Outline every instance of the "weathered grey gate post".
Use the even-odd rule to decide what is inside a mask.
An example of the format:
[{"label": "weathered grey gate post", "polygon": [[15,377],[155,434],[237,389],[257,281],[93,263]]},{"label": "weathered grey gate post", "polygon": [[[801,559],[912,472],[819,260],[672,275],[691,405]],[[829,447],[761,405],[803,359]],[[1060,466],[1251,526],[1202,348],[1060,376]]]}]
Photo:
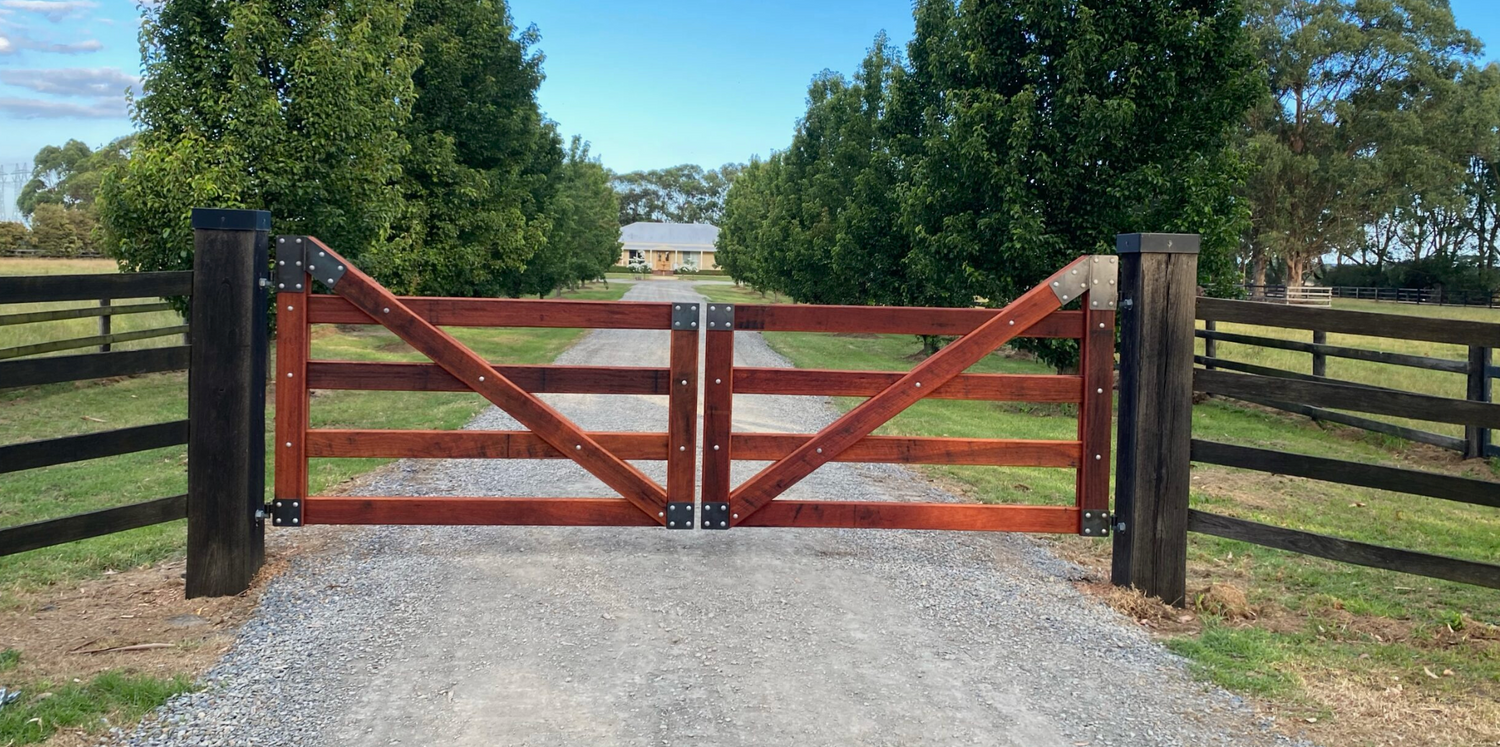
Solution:
[{"label": "weathered grey gate post", "polygon": [[1112,580],[1115,585],[1132,586],[1172,604],[1182,604],[1185,597],[1186,551],[1188,513],[1194,336],[1199,236],[1192,234],[1124,234],[1116,237],[1121,263],[1120,315],[1121,325],[1118,440]]},{"label": "weathered grey gate post", "polygon": [[267,367],[267,291],[261,282],[268,277],[269,211],[194,208],[192,215],[195,248],[193,288],[190,322],[192,344],[189,375],[188,530],[186,597],[234,595],[248,588],[263,559],[264,523],[256,517],[264,502],[265,416],[265,374]]}]

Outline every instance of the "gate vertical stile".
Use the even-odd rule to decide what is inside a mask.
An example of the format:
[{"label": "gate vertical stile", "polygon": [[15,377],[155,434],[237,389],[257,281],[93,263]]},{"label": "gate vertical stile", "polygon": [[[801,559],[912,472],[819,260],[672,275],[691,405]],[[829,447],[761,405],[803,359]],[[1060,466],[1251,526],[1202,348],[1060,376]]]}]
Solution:
[{"label": "gate vertical stile", "polygon": [[695,490],[696,430],[698,391],[698,304],[674,303],[673,328],[670,333],[669,374],[670,379],[667,469],[666,491],[669,513],[676,511],[687,514],[676,521],[669,515],[669,528],[690,528],[692,523],[692,506]]},{"label": "gate vertical stile", "polygon": [[301,524],[301,507],[308,494],[308,464],[306,441],[309,425],[309,391],[307,385],[307,363],[310,356],[310,328],[308,313],[311,283],[302,266],[305,261],[306,244],[299,237],[278,237],[276,246],[277,364],[275,395],[276,409],[275,432],[276,464],[271,519],[273,526],[296,526]]},{"label": "gate vertical stile", "polygon": [[705,333],[704,383],[704,416],[702,498],[706,516],[711,512],[731,515],[725,521],[733,521],[735,512],[731,502],[731,463],[734,337],[733,324],[733,305],[710,304],[708,308],[708,319],[711,325]]},{"label": "gate vertical stile", "polygon": [[1081,449],[1076,481],[1076,499],[1080,514],[1080,533],[1086,536],[1101,537],[1109,534],[1109,488],[1111,465],[1110,459],[1114,373],[1115,314],[1118,260],[1114,257],[1094,256],[1090,275],[1093,285],[1082,301],[1084,328],[1080,343],[1080,368],[1083,390],[1078,416],[1078,433]]}]

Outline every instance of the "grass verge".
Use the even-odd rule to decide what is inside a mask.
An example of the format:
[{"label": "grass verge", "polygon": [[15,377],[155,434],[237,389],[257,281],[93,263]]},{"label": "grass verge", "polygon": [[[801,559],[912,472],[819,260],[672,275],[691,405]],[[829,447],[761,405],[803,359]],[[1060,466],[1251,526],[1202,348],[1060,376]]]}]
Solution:
[{"label": "grass verge", "polygon": [[[1492,590],[1326,561],[1202,535],[1191,535],[1189,549],[1191,611],[1136,605],[1123,610],[1164,637],[1166,645],[1187,658],[1197,676],[1261,700],[1261,707],[1287,730],[1330,744],[1494,744],[1500,736],[1500,595]],[[1500,562],[1500,511],[1446,501],[1207,465],[1194,465],[1192,500],[1194,508],[1362,541],[1491,562]],[[1216,398],[1194,408],[1194,435],[1224,442],[1498,480],[1495,464],[1463,460],[1441,450]],[[924,400],[882,428],[881,433],[920,436],[1071,439],[1076,435],[1075,413],[1071,406]],[[920,345],[911,337],[798,333],[764,333],[771,347],[801,368],[909,370],[919,358]],[[1074,487],[1072,470],[923,466],[924,473],[980,502],[1071,504]],[[1108,544],[1073,537],[1053,538],[1060,552],[1107,578]],[[970,369],[976,372],[1051,373],[1044,365],[1003,350]],[[697,290],[715,302],[774,303],[740,287],[699,285]],[[1392,346],[1385,349],[1455,358],[1453,351]],[[1284,330],[1252,329],[1245,333],[1273,336]],[[835,398],[836,405],[846,410],[858,400]],[[1330,374],[1341,375],[1331,359]]]},{"label": "grass verge", "polygon": [[133,723],[174,696],[193,690],[191,680],[181,676],[163,678],[134,673],[128,670],[114,670],[94,676],[86,681],[79,679],[67,683],[33,682],[21,693],[21,698],[0,710],[0,744],[18,746],[44,742],[63,730],[95,735],[117,725]]}]

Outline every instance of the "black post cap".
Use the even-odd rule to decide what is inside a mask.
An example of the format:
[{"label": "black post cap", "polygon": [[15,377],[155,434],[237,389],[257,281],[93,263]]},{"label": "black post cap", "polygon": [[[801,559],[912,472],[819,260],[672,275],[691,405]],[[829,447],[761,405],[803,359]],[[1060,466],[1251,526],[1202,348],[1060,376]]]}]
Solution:
[{"label": "black post cap", "polygon": [[262,210],[198,208],[192,208],[191,223],[193,229],[232,231],[269,231],[271,227],[271,212]]},{"label": "black post cap", "polygon": [[1116,238],[1116,251],[1121,254],[1134,253],[1167,253],[1198,254],[1200,249],[1200,236],[1195,234],[1139,233],[1132,234],[1119,234]]}]

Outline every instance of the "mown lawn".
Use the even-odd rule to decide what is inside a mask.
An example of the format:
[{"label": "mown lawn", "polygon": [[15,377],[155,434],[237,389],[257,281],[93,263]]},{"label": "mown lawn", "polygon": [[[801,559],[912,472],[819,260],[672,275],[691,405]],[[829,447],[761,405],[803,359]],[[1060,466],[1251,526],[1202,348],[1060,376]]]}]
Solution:
[{"label": "mown lawn", "polygon": [[[1265,698],[1265,707],[1288,723],[1332,744],[1476,744],[1500,739],[1500,591],[1310,558],[1203,535],[1190,536],[1190,594],[1200,606],[1185,625],[1174,612],[1159,626],[1171,648],[1187,657],[1198,675],[1237,691]],[[1194,465],[1192,505],[1207,511],[1369,542],[1500,564],[1500,511],[1427,498],[1207,465]],[[1431,470],[1500,481],[1500,464],[1462,460],[1442,450],[1216,398],[1194,408],[1194,437],[1370,463]],[[1069,439],[1077,437],[1073,406],[924,400],[879,431],[902,435]],[[801,368],[908,370],[919,360],[920,344],[913,337],[766,332],[768,344]],[[1071,504],[1075,490],[1072,470],[925,466],[921,469],[980,502]],[[1443,375],[1409,369],[1415,376],[1389,373],[1397,367],[1329,360],[1329,375],[1454,396]],[[1060,551],[1107,577],[1108,544],[1079,538],[1060,538]],[[1004,350],[971,369],[976,372],[1051,373],[1047,366]],[[710,300],[741,303],[774,302],[737,286],[697,285]],[[1304,371],[1311,362],[1252,357],[1255,349],[1221,344],[1221,356]],[[1454,346],[1388,342],[1377,348],[1456,358]],[[1219,591],[1228,587],[1244,592],[1249,607],[1224,607]],[[1245,328],[1243,333],[1274,336],[1285,330]],[[845,410],[858,400],[835,399]],[[1448,309],[1456,316],[1481,310]]]}]

